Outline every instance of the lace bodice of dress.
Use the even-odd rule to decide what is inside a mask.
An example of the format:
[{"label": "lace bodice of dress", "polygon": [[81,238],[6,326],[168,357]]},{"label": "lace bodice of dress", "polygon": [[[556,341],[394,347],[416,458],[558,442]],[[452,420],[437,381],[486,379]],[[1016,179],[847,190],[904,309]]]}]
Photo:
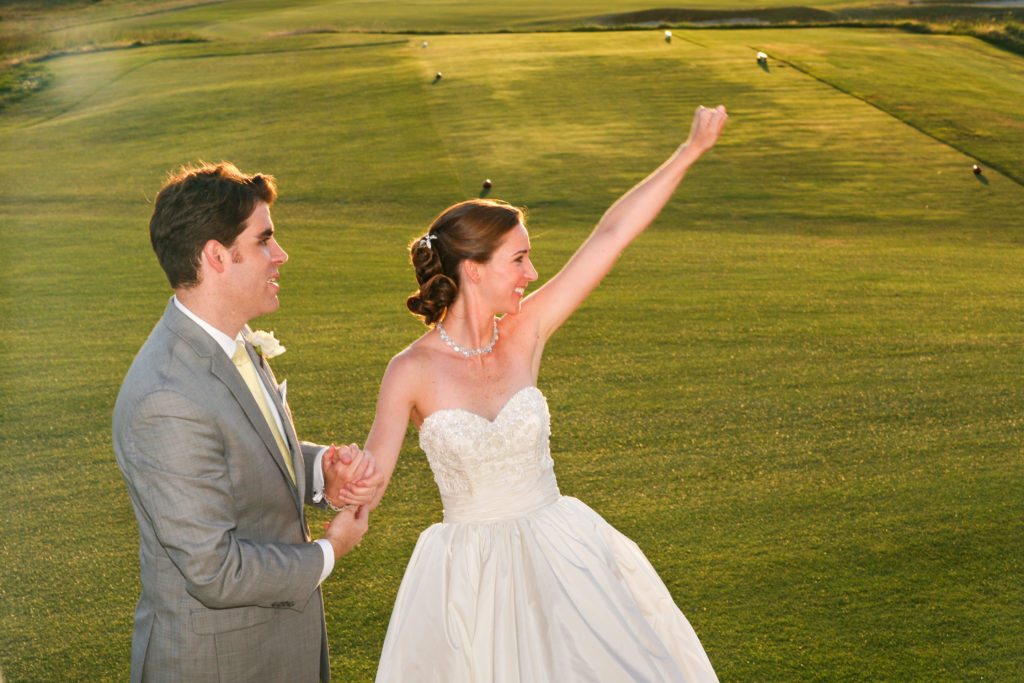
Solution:
[{"label": "lace bodice of dress", "polygon": [[527,386],[513,395],[501,409],[493,421],[465,409],[442,409],[429,415],[420,427],[419,442],[427,456],[444,504],[446,522],[491,521],[522,516],[556,500],[559,495],[549,448],[550,418],[545,398],[537,387]]}]

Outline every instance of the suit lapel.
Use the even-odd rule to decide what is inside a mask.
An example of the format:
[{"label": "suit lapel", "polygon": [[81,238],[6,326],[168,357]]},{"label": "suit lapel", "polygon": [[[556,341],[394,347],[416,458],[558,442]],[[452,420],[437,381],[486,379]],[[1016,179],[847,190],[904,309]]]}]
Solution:
[{"label": "suit lapel", "polygon": [[246,347],[256,367],[261,380],[267,388],[273,403],[280,417],[284,433],[282,434],[290,451],[287,455],[291,460],[296,477],[295,485],[300,501],[303,497],[305,489],[303,459],[299,457],[301,453],[297,436],[291,416],[290,410],[281,395],[279,386],[269,365],[264,359],[252,349],[251,345],[247,343]]},{"label": "suit lapel", "polygon": [[[172,300],[165,311],[165,318],[174,333],[190,345],[198,356],[207,358],[210,363],[210,370],[229,390],[242,409],[251,425],[266,447],[267,457],[271,457],[292,492],[293,497],[301,517],[303,501],[298,492],[302,490],[304,473],[300,475],[301,467],[296,467],[296,484],[294,485],[282,459],[279,448],[267,422],[248,387],[231,360],[208,334],[175,307]],[[282,409],[275,383],[271,385],[260,365],[262,360],[256,356],[250,345],[246,343],[246,349],[256,366],[258,374],[268,387],[273,387],[269,391],[281,416],[290,450],[294,451],[298,445],[287,412]],[[289,452],[288,456],[295,463],[294,455]]]}]

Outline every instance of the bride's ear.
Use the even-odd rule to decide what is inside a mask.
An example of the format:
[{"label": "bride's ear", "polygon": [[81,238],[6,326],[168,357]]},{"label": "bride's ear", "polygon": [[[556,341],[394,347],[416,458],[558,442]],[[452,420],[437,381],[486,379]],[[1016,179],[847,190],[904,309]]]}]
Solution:
[{"label": "bride's ear", "polygon": [[463,277],[474,283],[479,283],[482,277],[481,270],[481,264],[475,261],[468,259],[464,259],[460,265]]}]

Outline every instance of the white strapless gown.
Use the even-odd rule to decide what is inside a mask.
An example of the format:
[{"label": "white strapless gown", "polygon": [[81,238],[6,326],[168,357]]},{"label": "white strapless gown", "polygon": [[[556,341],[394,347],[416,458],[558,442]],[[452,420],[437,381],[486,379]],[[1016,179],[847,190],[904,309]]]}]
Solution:
[{"label": "white strapless gown", "polygon": [[513,395],[494,421],[462,409],[445,409],[428,416],[420,428],[420,444],[427,455],[444,504],[444,520],[421,533],[401,584],[380,659],[376,682],[440,683],[701,682],[718,680],[696,634],[639,548],[581,501],[559,495],[549,448],[550,419],[544,394],[531,385]]}]

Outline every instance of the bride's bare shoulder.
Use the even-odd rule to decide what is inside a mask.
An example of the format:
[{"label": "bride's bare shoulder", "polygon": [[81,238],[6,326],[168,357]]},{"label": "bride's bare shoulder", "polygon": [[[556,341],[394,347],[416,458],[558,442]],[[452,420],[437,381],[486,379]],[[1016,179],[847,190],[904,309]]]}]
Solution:
[{"label": "bride's bare shoulder", "polygon": [[431,348],[430,332],[415,341],[396,355],[392,357],[381,381],[381,391],[380,400],[382,405],[401,406],[418,425],[421,421],[419,407],[424,397],[424,389],[433,385],[435,377],[433,373],[437,351]]},{"label": "bride's bare shoulder", "polygon": [[387,375],[395,375],[404,379],[414,379],[430,366],[432,354],[436,353],[432,343],[431,336],[432,331],[428,331],[404,349],[392,357],[388,365]]}]

